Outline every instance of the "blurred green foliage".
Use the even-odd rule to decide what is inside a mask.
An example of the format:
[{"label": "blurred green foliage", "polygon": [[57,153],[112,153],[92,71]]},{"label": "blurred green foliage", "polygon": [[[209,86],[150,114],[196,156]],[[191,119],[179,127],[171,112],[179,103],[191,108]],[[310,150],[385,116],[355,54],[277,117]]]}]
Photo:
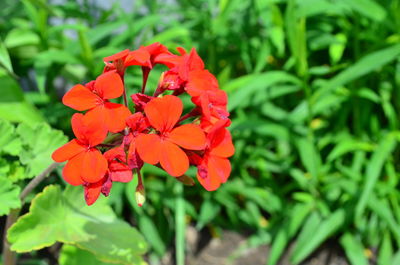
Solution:
[{"label": "blurred green foliage", "polygon": [[[368,259],[375,259],[379,265],[396,264],[400,259],[400,203],[398,162],[400,134],[398,114],[400,105],[400,0],[232,0],[138,0],[125,7],[117,2],[110,8],[101,8],[96,1],[64,1],[61,5],[42,0],[3,0],[0,4],[0,81],[1,85],[0,118],[16,122],[32,123],[45,120],[54,127],[70,133],[69,120],[72,111],[60,103],[61,95],[74,84],[93,79],[103,70],[102,58],[126,48],[134,49],[141,45],[159,41],[173,49],[179,46],[197,48],[208,69],[218,77],[221,87],[228,92],[232,123],[231,129],[236,148],[231,179],[217,191],[210,193],[197,186],[182,189],[181,184],[151,166],[144,169],[147,201],[143,208],[137,207],[134,199],[135,183],[114,186],[109,201],[117,214],[127,216],[137,226],[150,245],[150,260],[157,260],[176,244],[177,260],[181,260],[185,250],[184,227],[188,219],[199,229],[208,228],[215,234],[223,228],[252,232],[245,247],[272,244],[267,264],[275,265],[292,241],[291,263],[299,264],[328,239],[336,240],[343,248],[352,265],[368,264]],[[138,68],[125,82],[132,92],[139,89],[140,80]],[[65,247],[62,264],[67,264],[68,255],[84,251]],[[150,76],[149,86],[155,86],[160,70]],[[367,250],[372,250],[373,256],[366,256]],[[82,253],[87,259],[91,253]]]}]

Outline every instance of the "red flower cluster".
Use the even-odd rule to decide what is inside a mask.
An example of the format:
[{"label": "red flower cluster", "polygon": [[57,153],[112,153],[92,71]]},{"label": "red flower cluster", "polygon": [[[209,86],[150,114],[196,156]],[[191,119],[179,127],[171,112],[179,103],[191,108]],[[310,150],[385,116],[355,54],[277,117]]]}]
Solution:
[{"label": "red flower cluster", "polygon": [[[93,204],[102,192],[106,197],[109,193],[113,182],[129,182],[132,178],[132,172],[138,173],[138,182],[137,193],[142,193],[144,189],[140,173],[144,162],[160,167],[179,181],[191,164],[198,168],[197,178],[203,187],[210,191],[215,190],[229,178],[231,167],[228,158],[235,153],[230,133],[227,128],[230,124],[226,107],[227,103],[227,94],[219,88],[216,78],[204,68],[204,64],[194,48],[189,54],[182,48],[178,48],[179,55],[172,54],[165,46],[157,43],[132,51],[125,50],[104,59],[105,65],[104,72],[95,80],[84,85],[78,84],[65,94],[62,100],[64,104],[78,111],[86,111],[86,114],[77,113],[71,118],[72,128],[76,138],[55,151],[51,157],[57,162],[68,161],[63,170],[63,177],[70,185],[83,185],[85,190],[85,198],[88,205]],[[143,82],[141,93],[131,95],[135,108],[133,115],[128,108],[124,79],[125,69],[132,65],[142,66]],[[156,64],[162,64],[170,68],[161,77],[153,96],[144,94],[149,73]],[[183,105],[179,95],[188,92],[194,105],[193,109],[182,116]],[[125,105],[109,102],[122,96]]]}]

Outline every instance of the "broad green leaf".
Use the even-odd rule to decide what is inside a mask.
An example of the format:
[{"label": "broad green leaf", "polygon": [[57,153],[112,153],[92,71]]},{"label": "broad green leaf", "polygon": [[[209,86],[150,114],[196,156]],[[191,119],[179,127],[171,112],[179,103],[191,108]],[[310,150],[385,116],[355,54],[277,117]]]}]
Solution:
[{"label": "broad green leaf", "polygon": [[20,192],[20,188],[17,186],[13,185],[11,181],[7,178],[3,176],[0,176],[0,202],[1,200],[0,209],[0,216],[5,215],[7,215],[11,209],[16,209],[21,207],[21,202],[19,198]]},{"label": "broad green leaf", "polygon": [[7,48],[13,48],[21,46],[32,45],[37,45],[40,43],[40,39],[38,35],[33,31],[28,29],[15,28],[10,31],[5,38],[4,43]]},{"label": "broad green leaf", "polygon": [[351,234],[350,233],[346,233],[340,238],[340,242],[342,246],[345,251],[347,257],[352,265],[368,265],[369,263],[364,253],[364,247],[360,241]]},{"label": "broad green leaf", "polygon": [[300,235],[299,240],[294,247],[292,257],[291,255],[291,260],[294,264],[298,264],[306,258],[322,243],[328,238],[334,234],[344,224],[345,220],[345,209],[339,209],[332,213],[331,215],[312,226],[308,223],[304,228],[308,227],[306,231],[307,237],[305,234],[304,236]]},{"label": "broad green leaf", "polygon": [[52,162],[51,155],[55,150],[67,142],[67,137],[60,131],[52,129],[47,123],[39,123],[34,126],[30,126],[26,124],[20,124],[17,128],[17,134],[21,137],[23,148],[19,156],[22,163],[27,166],[27,170],[26,174],[31,177],[33,177],[37,175],[47,168]]},{"label": "broad green leaf", "polygon": [[0,38],[0,65],[2,65],[8,71],[12,73],[13,71],[13,70],[9,54],[7,49],[4,44],[2,40]]},{"label": "broad green leaf", "polygon": [[363,213],[375,185],[381,173],[384,163],[396,146],[396,140],[394,134],[387,134],[380,140],[379,144],[373,154],[367,166],[365,174],[365,181],[363,186],[361,190],[361,195],[356,207],[356,217],[359,218],[361,217]]},{"label": "broad green leaf", "polygon": [[83,250],[71,245],[64,244],[61,250],[59,260],[60,265],[83,265],[81,264],[90,265],[107,265],[116,264],[114,263],[106,263],[99,260],[92,253],[88,251]]},{"label": "broad green leaf", "polygon": [[87,206],[83,198],[82,188],[70,186],[62,193],[59,186],[50,185],[45,188],[42,193],[38,194],[33,200],[28,213],[19,218],[17,222],[10,228],[7,235],[13,251],[20,252],[28,252],[50,246],[57,241],[75,245],[94,254],[98,259],[108,262],[128,264],[139,264],[143,261],[139,256],[144,254],[147,248],[146,244],[141,235],[132,227],[128,224],[118,219],[110,207],[106,204],[106,200],[100,199],[92,206]]},{"label": "broad green leaf", "polygon": [[14,156],[18,155],[21,150],[21,142],[19,138],[15,136],[15,127],[9,122],[5,120],[1,119],[0,120],[0,153],[3,152]]},{"label": "broad green leaf", "polygon": [[340,0],[343,2],[348,5],[354,10],[367,17],[376,21],[381,21],[387,16],[386,11],[379,3],[379,1],[371,0]]}]

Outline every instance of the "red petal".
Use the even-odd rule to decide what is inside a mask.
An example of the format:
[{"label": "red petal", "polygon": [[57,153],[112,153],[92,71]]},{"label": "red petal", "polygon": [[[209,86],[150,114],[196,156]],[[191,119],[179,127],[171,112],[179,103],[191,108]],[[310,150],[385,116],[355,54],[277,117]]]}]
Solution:
[{"label": "red petal", "polygon": [[189,78],[186,89],[188,93],[192,96],[199,96],[209,90],[217,90],[218,88],[218,82],[214,75],[213,75],[207,70],[195,70],[197,71],[193,71],[189,72]]},{"label": "red petal", "polygon": [[145,107],[145,113],[148,118],[151,125],[158,130],[164,132],[170,131],[175,125],[179,119],[182,113],[183,107],[182,101],[178,97],[170,95],[166,95],[165,97],[152,99]]},{"label": "red petal", "polygon": [[103,120],[104,115],[101,113],[99,114],[103,108],[101,105],[88,112],[84,115],[77,113],[73,115],[71,120],[72,126],[73,131],[76,137],[83,143],[91,146],[95,146],[103,142],[107,135],[107,131]]},{"label": "red petal", "polygon": [[106,102],[104,106],[104,114],[103,114],[105,118],[105,125],[110,132],[116,133],[123,130],[126,126],[126,120],[131,114],[128,108],[123,105],[109,102]]},{"label": "red petal", "polygon": [[124,88],[124,86],[120,76],[115,72],[117,71],[110,71],[100,75],[96,80],[94,87],[95,87],[95,90],[101,98],[106,99],[111,99],[119,97],[123,94]]},{"label": "red petal", "polygon": [[68,161],[63,170],[62,174],[65,181],[70,184],[76,186],[80,185],[84,183],[81,177],[81,173],[83,160],[85,153],[80,153]]},{"label": "red petal", "polygon": [[79,144],[76,139],[72,140],[61,147],[54,151],[52,155],[52,159],[56,162],[63,162],[70,159],[78,154],[82,152],[86,149],[84,145]]},{"label": "red petal", "polygon": [[183,150],[173,143],[168,141],[161,141],[160,163],[163,169],[172,176],[176,177],[184,174],[187,170],[189,166],[189,160],[187,156]]},{"label": "red petal", "polygon": [[204,149],[206,142],[206,138],[204,133],[199,126],[192,124],[187,124],[178,127],[172,130],[173,131],[169,134],[168,139],[174,143],[186,149],[193,150],[200,150]]},{"label": "red petal", "polygon": [[141,169],[143,165],[143,161],[139,156],[137,151],[136,142],[136,138],[133,138],[130,143],[128,153],[128,164],[130,168],[132,168]]},{"label": "red petal", "polygon": [[126,49],[122,51],[110,56],[104,58],[103,60],[104,62],[108,62],[115,61],[119,59],[122,59],[128,55],[129,51],[129,49]]},{"label": "red petal", "polygon": [[84,154],[82,166],[82,171],[81,176],[83,180],[90,183],[94,183],[97,182],[104,177],[108,167],[108,165],[107,161],[100,151],[94,148],[93,148],[84,153]]},{"label": "red petal", "polygon": [[149,52],[143,49],[139,49],[137,50],[131,51],[125,60],[125,66],[137,65],[151,67],[150,56]]},{"label": "red petal", "polygon": [[104,181],[103,179],[98,182],[89,184],[84,186],[84,194],[86,203],[90,206],[91,205],[97,200],[100,194]]},{"label": "red petal", "polygon": [[126,165],[126,155],[123,147],[120,147],[122,146],[111,149],[104,153],[104,157],[107,159],[108,163],[108,174],[112,181],[124,182],[128,182],[133,179],[132,178],[132,172],[128,165]]},{"label": "red petal", "polygon": [[127,166],[123,164],[116,162],[114,162],[109,174],[113,182],[121,182],[126,183],[131,181],[133,177],[131,169]]},{"label": "red petal", "polygon": [[134,132],[141,132],[148,128],[150,126],[148,121],[146,117],[145,118],[141,112],[137,112],[132,115],[131,115],[126,119],[126,123],[129,128],[130,126],[131,131]]},{"label": "red petal", "polygon": [[221,183],[225,183],[229,177],[231,170],[231,166],[229,160],[225,158],[220,158],[212,156],[209,156],[207,160],[207,173],[205,177],[203,177],[198,174],[197,173],[197,177],[200,183],[206,190],[211,191],[218,189]]},{"label": "red petal", "polygon": [[146,135],[144,134],[140,134],[136,139],[136,148],[139,155],[141,159],[145,162],[153,165],[158,163],[161,151],[161,140],[159,136],[154,134],[150,134]]},{"label": "red petal", "polygon": [[98,96],[93,93],[87,88],[81,84],[77,84],[79,85],[76,85],[63,96],[62,100],[63,104],[76,110],[81,111],[87,110],[95,107],[97,103],[101,100]]},{"label": "red petal", "polygon": [[224,157],[229,157],[233,155],[235,151],[235,149],[232,142],[232,138],[230,133],[227,129],[223,129],[223,135],[224,135],[221,141],[220,141],[211,148],[211,152],[210,153],[215,156]]}]

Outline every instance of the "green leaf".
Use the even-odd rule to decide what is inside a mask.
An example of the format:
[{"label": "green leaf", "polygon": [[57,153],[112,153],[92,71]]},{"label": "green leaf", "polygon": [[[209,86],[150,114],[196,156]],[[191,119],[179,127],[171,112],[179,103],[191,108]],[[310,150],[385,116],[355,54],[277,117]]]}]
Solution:
[{"label": "green leaf", "polygon": [[0,152],[3,152],[14,156],[18,155],[21,150],[21,142],[19,138],[15,137],[15,129],[13,125],[9,122],[5,120],[1,119],[0,120]]},{"label": "green leaf", "polygon": [[197,229],[201,229],[202,228],[217,216],[220,211],[221,208],[219,204],[217,204],[209,199],[206,199],[201,206],[200,211],[200,212],[196,227]]},{"label": "green leaf", "polygon": [[139,228],[141,232],[157,254],[160,256],[164,255],[166,250],[166,244],[161,237],[156,225],[154,224],[153,220],[143,213],[142,213],[140,217],[138,219],[139,224]]},{"label": "green leaf", "polygon": [[1,200],[0,209],[0,216],[5,215],[7,215],[11,209],[16,209],[21,207],[21,202],[19,198],[20,190],[21,189],[17,186],[13,185],[11,181],[7,178],[3,176],[0,176],[0,202]]},{"label": "green leaf", "polygon": [[[300,80],[294,76],[282,71],[272,71],[267,73],[250,75],[238,78],[225,85],[224,89],[229,93],[229,102],[228,109],[232,110],[238,107],[242,107],[247,106],[248,101],[254,97],[254,94],[260,91],[265,91],[270,99],[277,96],[275,91],[280,89],[273,89],[279,84],[286,83],[300,85]],[[291,93],[295,92],[300,88],[296,87],[292,87],[287,93]],[[283,95],[281,90],[279,95]]]},{"label": "green leaf", "polygon": [[365,176],[365,182],[361,190],[361,195],[356,207],[356,218],[359,219],[362,215],[372,192],[375,185],[381,173],[384,163],[396,146],[396,140],[394,134],[388,134],[381,139],[378,146],[374,152],[367,166]]},{"label": "green leaf", "polygon": [[390,262],[392,259],[393,253],[393,249],[390,237],[390,235],[387,231],[383,236],[381,245],[379,249],[378,261],[378,265],[383,265],[390,264]]},{"label": "green leaf", "polygon": [[29,103],[25,101],[24,95],[21,88],[17,82],[6,73],[4,69],[0,69],[0,83],[2,86],[0,101],[0,119],[7,120],[13,122],[24,122],[30,124],[35,124],[33,123],[44,121],[43,117],[39,113],[35,107]]},{"label": "green leaf", "polygon": [[13,70],[9,54],[7,49],[4,44],[2,40],[0,38],[0,65],[2,65],[8,71],[12,73],[13,71]]},{"label": "green leaf", "polygon": [[399,244],[400,242],[400,226],[394,217],[392,209],[391,209],[386,201],[379,199],[374,195],[376,194],[371,194],[368,199],[368,204],[369,208],[381,218],[383,222],[387,223],[394,237],[397,241]]},{"label": "green leaf", "polygon": [[67,138],[62,131],[55,130],[45,123],[39,123],[34,126],[30,126],[26,124],[20,124],[17,128],[17,134],[21,137],[22,143],[24,148],[19,155],[22,163],[27,166],[27,176],[33,177],[37,175],[47,168],[52,163],[51,154],[58,148],[67,142]]},{"label": "green leaf", "polygon": [[345,4],[349,5],[352,9],[369,18],[378,22],[384,20],[387,14],[385,9],[379,4],[378,5],[377,1],[371,0],[342,0]]},{"label": "green leaf", "polygon": [[312,204],[297,204],[291,211],[287,220],[284,224],[279,227],[278,233],[274,239],[271,248],[268,258],[268,265],[274,265],[278,262],[288,243],[295,235],[303,223],[305,219],[310,212],[312,208]]},{"label": "green leaf", "polygon": [[5,38],[4,43],[7,48],[13,48],[21,46],[32,45],[37,45],[40,43],[40,39],[38,35],[34,32],[32,30],[19,28],[15,28],[10,31]]},{"label": "green leaf", "polygon": [[79,265],[83,264],[88,265],[110,265],[114,263],[107,263],[99,261],[92,253],[78,248],[74,246],[70,245],[64,244],[61,250],[59,260],[59,264],[62,265]]},{"label": "green leaf", "polygon": [[106,204],[104,199],[100,199],[92,206],[87,206],[83,198],[82,189],[77,187],[70,186],[62,193],[59,186],[50,185],[45,188],[42,193],[38,194],[33,200],[28,213],[19,218],[17,222],[8,230],[8,239],[11,245],[11,249],[19,253],[24,252],[28,252],[50,246],[58,241],[69,244],[73,244],[94,254],[98,259],[108,262],[128,264],[139,264],[143,261],[139,256],[144,254],[147,248],[146,244],[141,235],[132,227],[128,224],[118,219],[110,207]]},{"label": "green leaf", "polygon": [[389,63],[398,57],[400,53],[400,45],[398,44],[372,53],[365,56],[358,61],[354,64],[347,68],[331,79],[313,95],[313,99],[317,101],[324,95],[328,92],[341,86],[343,86],[350,82],[359,78],[376,70]]},{"label": "green leaf", "polygon": [[317,150],[315,146],[311,141],[311,140],[304,138],[299,138],[296,143],[297,143],[297,148],[299,152],[301,161],[307,170],[311,175],[313,178],[317,178],[319,173],[319,170],[321,163],[320,155]]},{"label": "green leaf", "polygon": [[306,258],[322,243],[330,236],[334,234],[345,222],[345,209],[339,209],[323,220],[319,221],[318,218],[314,219],[309,219],[314,221],[313,222],[309,221],[304,227],[294,248],[291,258],[292,263],[297,264],[301,262]]},{"label": "green leaf", "polygon": [[369,265],[368,260],[365,255],[364,252],[364,247],[361,242],[357,239],[351,234],[350,233],[346,233],[340,238],[340,242],[345,251],[347,257],[352,265]]},{"label": "green leaf", "polygon": [[339,157],[340,157],[347,153],[352,152],[359,150],[368,151],[372,151],[373,149],[373,145],[367,142],[360,141],[355,139],[344,139],[339,141],[339,142],[333,149],[329,154],[327,158],[328,161],[333,161]]}]

